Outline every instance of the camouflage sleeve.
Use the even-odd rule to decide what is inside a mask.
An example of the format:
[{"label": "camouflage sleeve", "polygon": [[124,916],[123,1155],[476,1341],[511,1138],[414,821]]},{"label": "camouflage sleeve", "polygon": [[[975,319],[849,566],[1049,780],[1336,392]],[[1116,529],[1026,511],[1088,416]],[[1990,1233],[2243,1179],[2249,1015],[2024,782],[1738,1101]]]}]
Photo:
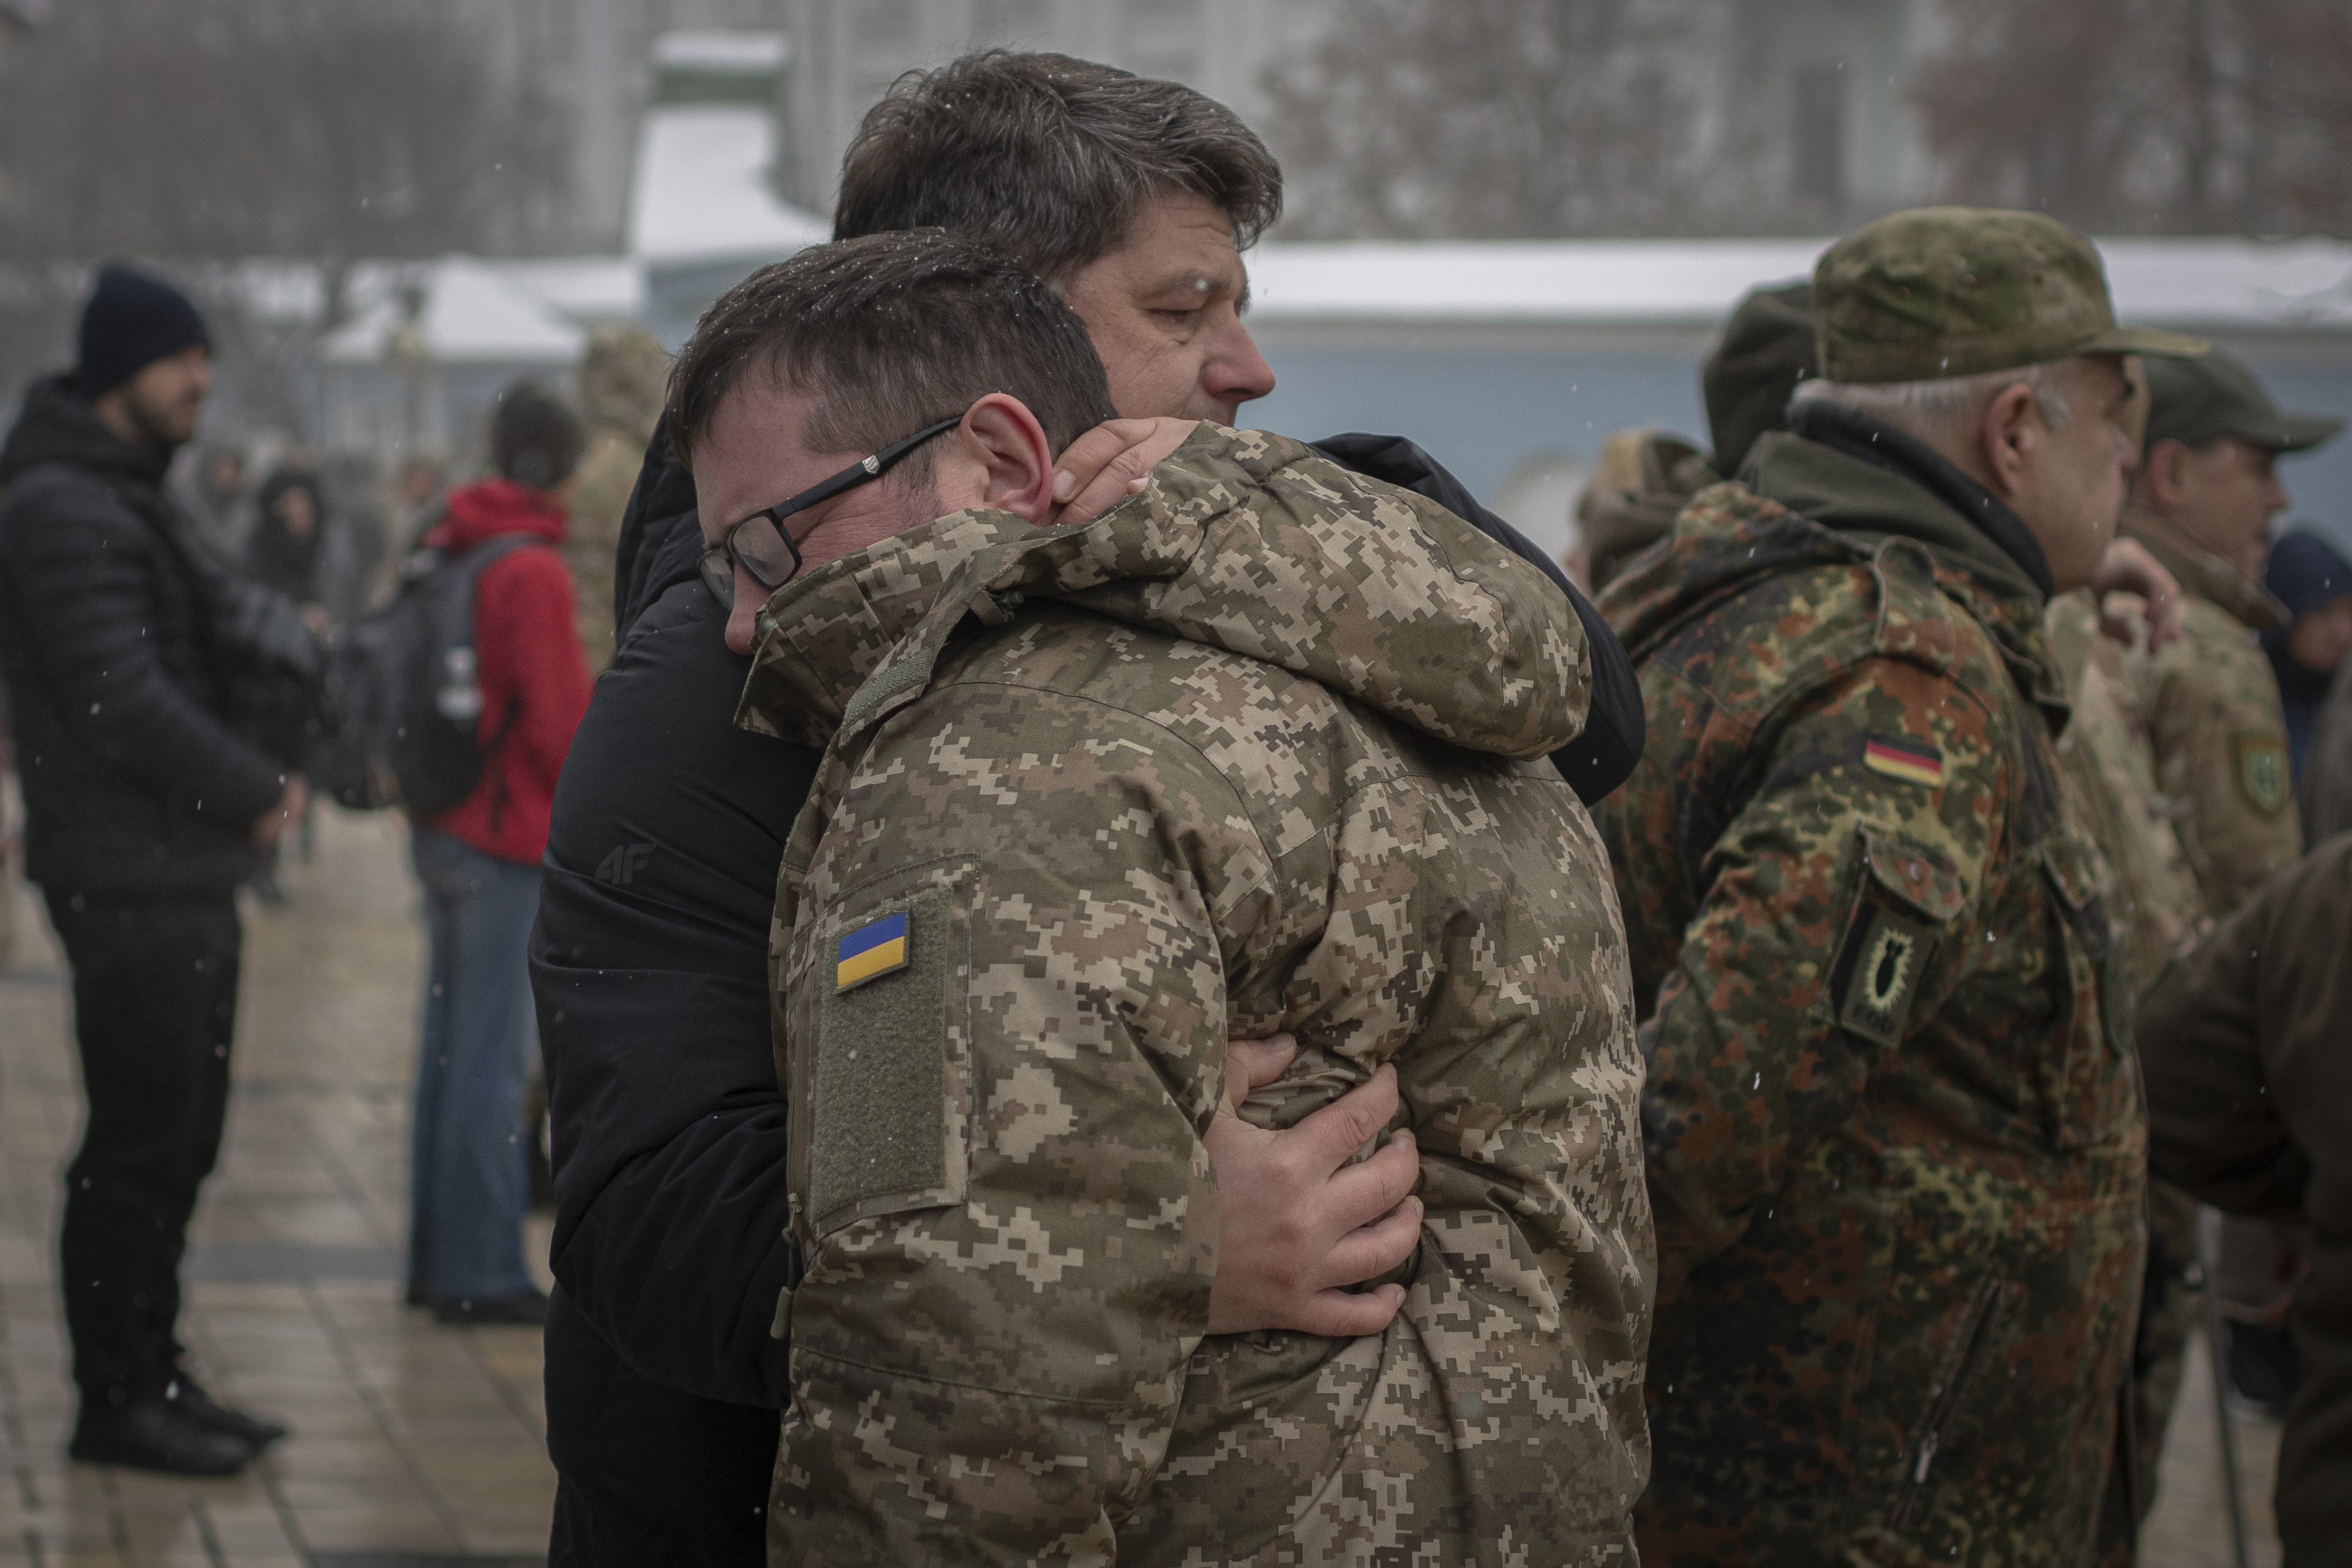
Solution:
[{"label": "camouflage sleeve", "polygon": [[2188,633],[2152,662],[2156,689],[2148,710],[2159,785],[2177,815],[2177,831],[2211,916],[2221,919],[2234,911],[2276,871],[2298,858],[2303,848],[2298,816],[2294,806],[2282,706],[2269,662],[2240,627],[2209,605],[2190,605]]},{"label": "camouflage sleeve", "polygon": [[785,974],[791,1102],[814,1118],[798,1127],[811,1267],[789,1302],[793,1377],[770,1522],[772,1563],[1107,1562],[1117,1525],[1142,1499],[1165,1452],[1191,1354],[1205,1332],[1218,1226],[1213,1172],[1201,1140],[1220,1091],[1227,999],[1219,928],[1247,931],[1271,888],[1271,865],[1240,800],[1220,773],[1154,725],[1083,699],[1032,688],[961,685],[898,714],[856,771],[820,852],[834,893],[796,924]]},{"label": "camouflage sleeve", "polygon": [[1968,912],[1979,903],[1988,850],[2001,828],[1990,815],[2007,788],[1990,716],[1958,685],[1916,664],[1880,657],[1860,663],[1813,694],[1805,711],[1764,736],[1765,758],[1722,763],[1760,778],[1696,870],[1700,899],[1661,984],[1656,1014],[1643,1030],[1649,1071],[1643,1109],[1644,1145],[1658,1239],[1660,1309],[1675,1299],[1692,1269],[1730,1247],[1823,1132],[1850,1120],[1874,1049],[1894,1047],[1949,993],[1968,957]]}]

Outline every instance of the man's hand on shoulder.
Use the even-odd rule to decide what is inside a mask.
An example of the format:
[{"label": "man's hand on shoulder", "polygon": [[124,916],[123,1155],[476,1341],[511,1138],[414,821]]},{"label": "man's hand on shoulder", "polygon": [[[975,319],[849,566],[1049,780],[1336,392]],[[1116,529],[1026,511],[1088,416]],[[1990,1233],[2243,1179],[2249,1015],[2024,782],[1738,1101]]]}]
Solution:
[{"label": "man's hand on shoulder", "polygon": [[1087,522],[1143,488],[1151,469],[1183,444],[1199,422],[1163,417],[1149,419],[1117,419],[1102,423],[1076,439],[1056,461],[1053,493],[1057,508],[1047,521],[1055,526]]},{"label": "man's hand on shoulder", "polygon": [[1419,1176],[1419,1155],[1412,1134],[1400,1130],[1370,1160],[1347,1163],[1392,1116],[1400,1101],[1395,1069],[1384,1065],[1366,1082],[1283,1132],[1268,1132],[1240,1119],[1239,1105],[1252,1090],[1276,1081],[1297,1052],[1289,1035],[1230,1041],[1225,1093],[1205,1140],[1219,1183],[1223,1227],[1207,1327],[1213,1335],[1276,1328],[1337,1338],[1378,1333],[1385,1329],[1405,1300],[1404,1287],[1391,1282],[1362,1293],[1345,1289],[1400,1265],[1419,1243],[1423,1204],[1411,1195]]}]

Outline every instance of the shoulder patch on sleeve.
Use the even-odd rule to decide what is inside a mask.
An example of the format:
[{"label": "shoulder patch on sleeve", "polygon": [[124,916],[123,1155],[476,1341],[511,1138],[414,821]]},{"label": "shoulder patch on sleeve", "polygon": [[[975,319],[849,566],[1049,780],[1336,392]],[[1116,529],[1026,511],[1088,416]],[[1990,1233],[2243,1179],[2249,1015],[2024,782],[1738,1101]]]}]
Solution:
[{"label": "shoulder patch on sleeve", "polygon": [[2276,816],[2284,810],[2289,795],[2289,761],[2285,740],[2275,733],[2265,731],[2241,731],[2234,737],[2237,784],[2250,805],[2266,816]]},{"label": "shoulder patch on sleeve", "polygon": [[820,954],[834,961],[819,996],[809,1124],[810,1213],[821,1235],[855,1217],[958,1201],[964,1186],[962,1121],[950,1108],[962,1092],[958,1035],[950,1008],[966,978],[967,959],[958,952],[949,893],[935,890],[916,894],[893,911],[841,926]]},{"label": "shoulder patch on sleeve", "polygon": [[1943,929],[1964,912],[1968,895],[1958,870],[1937,851],[1896,831],[1864,822],[1858,829],[1864,859],[1855,904],[1831,977],[1838,1024],[1854,1035],[1888,1048],[1899,1047],[1906,1031],[1913,1004],[1929,971]]},{"label": "shoulder patch on sleeve", "polygon": [[1891,1049],[1901,1043],[1912,1003],[1936,942],[1933,936],[1924,925],[1883,908],[1872,908],[1856,950],[1856,958],[1847,978],[1838,1018],[1848,1030]]}]

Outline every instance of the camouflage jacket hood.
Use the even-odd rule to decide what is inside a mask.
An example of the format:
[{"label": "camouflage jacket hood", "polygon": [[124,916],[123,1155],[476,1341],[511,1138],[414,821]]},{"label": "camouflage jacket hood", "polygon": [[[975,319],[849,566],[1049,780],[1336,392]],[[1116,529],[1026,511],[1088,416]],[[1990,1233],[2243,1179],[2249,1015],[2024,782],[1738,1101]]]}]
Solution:
[{"label": "camouflage jacket hood", "polygon": [[1402,526],[1412,514],[1402,496],[1374,503],[1388,518],[1344,518],[1328,509],[1331,465],[1287,441],[1204,424],[1161,468],[1185,476],[1198,459],[1244,455],[1276,492],[1297,486],[1286,504],[1215,481],[1188,486],[1185,504],[1166,513],[1133,500],[1083,526],[1041,529],[1007,512],[959,511],[827,564],[790,587],[760,615],[760,644],[739,719],[747,727],[825,747],[862,687],[873,686],[861,718],[906,690],[967,617],[999,624],[1025,600],[1056,600],[1118,620],[1283,666],[1449,743],[1483,753],[1533,759],[1570,742],[1581,732],[1591,687],[1591,653],[1577,616],[1549,583],[1481,551],[1452,559],[1428,536]]},{"label": "camouflage jacket hood", "polygon": [[[1591,667],[1575,611],[1545,576],[1432,500],[1357,476],[1280,437],[1202,426],[1133,497],[1089,525],[1039,530],[998,512],[960,512],[822,568],[771,601],[741,719],[827,748],[782,862],[772,969],[794,1238],[806,1261],[771,1332],[789,1341],[792,1388],[769,1512],[770,1561],[1170,1564],[1273,1561],[1626,1562],[1647,1457],[1639,1392],[1651,1263],[1630,988],[1605,853],[1580,800],[1548,758],[1581,723]],[[1225,1040],[1279,1031],[1299,1040],[1299,1059],[1244,1106],[1259,1124],[1287,1125],[1389,1066],[1421,1153],[1422,1246],[1396,1272],[1409,1300],[1385,1332],[1352,1338],[1206,1332],[1223,1227],[1204,1134],[1223,1094]]]},{"label": "camouflage jacket hood", "polygon": [[1771,577],[1792,571],[1900,559],[1968,610],[1996,636],[2021,687],[2063,728],[2066,713],[2065,679],[2047,644],[2042,618],[2052,584],[2041,548],[2015,514],[1939,455],[1903,433],[1833,404],[1800,403],[1789,432],[1768,432],[1753,446],[1738,483],[1693,498],[1720,503],[1745,491],[1767,505],[1701,505],[1693,513],[1729,526],[1677,532],[1665,549],[1610,589],[1608,614],[1637,663],[1681,624]]}]

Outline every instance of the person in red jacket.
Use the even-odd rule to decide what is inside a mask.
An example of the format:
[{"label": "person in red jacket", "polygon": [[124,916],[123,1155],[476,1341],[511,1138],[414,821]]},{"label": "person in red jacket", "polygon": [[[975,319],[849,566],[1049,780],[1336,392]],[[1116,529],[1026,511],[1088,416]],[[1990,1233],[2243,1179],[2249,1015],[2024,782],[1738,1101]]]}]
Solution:
[{"label": "person in red jacket", "polygon": [[572,584],[560,550],[566,528],[564,497],[585,444],[581,421],[551,390],[526,379],[501,393],[489,435],[496,476],[451,492],[444,517],[424,542],[453,557],[518,532],[545,542],[512,549],[484,569],[476,583],[475,618],[483,777],[454,809],[412,819],[412,856],[424,893],[430,950],[414,1122],[408,1299],[446,1323],[541,1323],[546,1303],[523,1261],[521,1231],[529,1197],[521,1108],[530,1061],[537,1047],[527,959],[556,779],[589,698],[590,680],[577,636]]}]

